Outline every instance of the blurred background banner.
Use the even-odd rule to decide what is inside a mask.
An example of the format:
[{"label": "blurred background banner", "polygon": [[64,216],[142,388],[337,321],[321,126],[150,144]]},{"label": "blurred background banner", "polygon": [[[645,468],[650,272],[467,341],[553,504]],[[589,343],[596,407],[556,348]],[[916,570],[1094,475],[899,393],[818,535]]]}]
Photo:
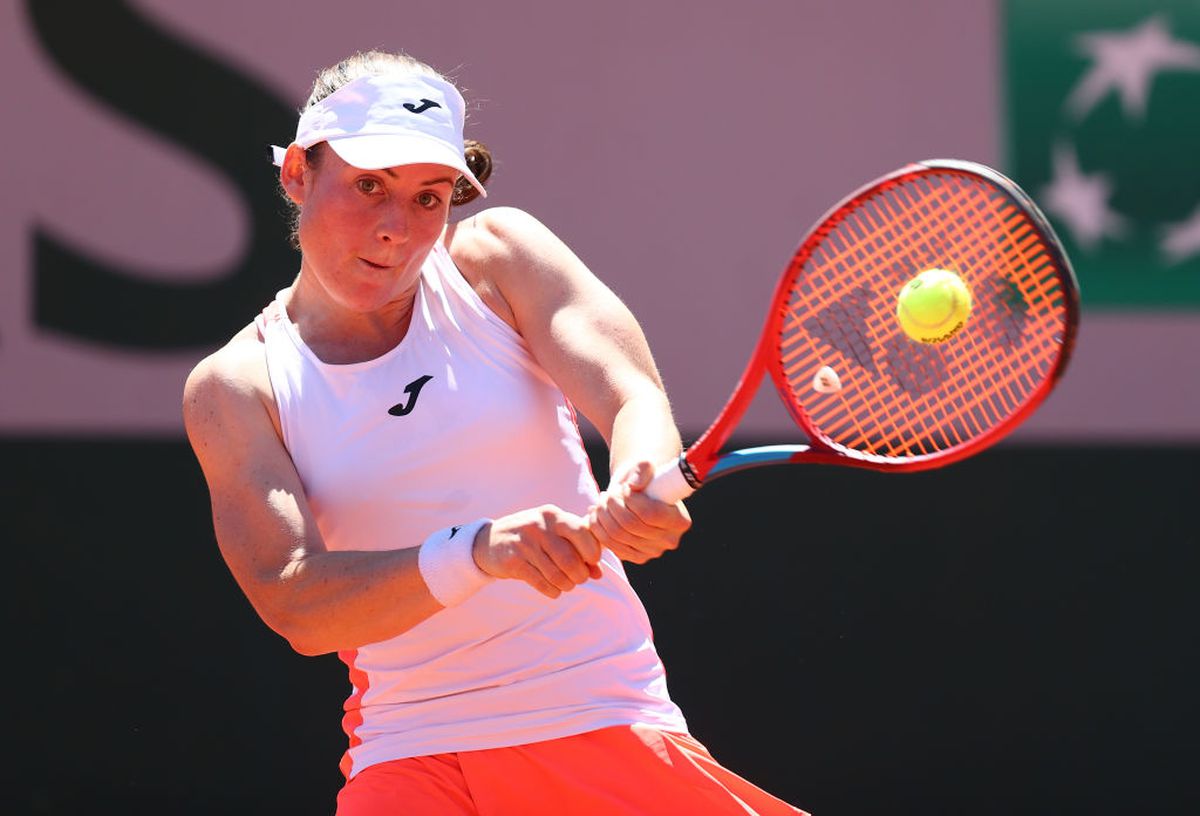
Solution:
[{"label": "blurred background banner", "polygon": [[[522,206],[549,223],[631,306],[646,328],[686,433],[698,433],[720,406],[748,358],[778,273],[808,226],[851,188],[911,160],[950,156],[987,163],[1015,177],[1054,218],[1079,272],[1087,307],[1076,358],[1064,384],[1015,439],[1087,442],[1200,440],[1200,386],[1192,357],[1200,344],[1200,159],[1190,145],[1200,81],[1200,10],[1188,2],[884,2],[697,4],[682,16],[674,4],[620,0],[592,6],[533,0],[478,5],[345,0],[336,9],[314,0],[212,0],[203,4],[168,0],[10,0],[0,5],[0,66],[14,81],[0,88],[6,110],[23,112],[6,129],[0,225],[0,432],[179,436],[179,392],[189,367],[245,324],[296,271],[266,145],[287,141],[315,71],[360,47],[405,48],[458,78],[472,106],[468,133],[489,143],[499,159],[489,204]],[[773,398],[752,405],[745,429],[764,438],[794,432]],[[722,325],[722,332],[696,334],[694,325]]]},{"label": "blurred background banner", "polygon": [[1001,21],[1005,144],[1001,166],[1035,197],[1055,225],[1080,279],[1085,311],[1076,360],[1060,394],[1051,399],[1025,434],[1033,438],[1100,442],[1197,441],[1200,437],[1200,206],[1200,152],[1194,148],[1200,109],[1200,4],[1184,0],[1006,0]]},{"label": "blurred background banner", "polygon": [[[9,545],[7,697],[16,744],[1,813],[329,814],[339,781],[345,670],[333,657],[301,658],[259,621],[226,570],[213,539],[206,487],[181,431],[180,400],[187,371],[249,321],[298,271],[267,145],[288,143],[316,71],[361,48],[406,50],[454,77],[469,102],[468,135],[486,141],[498,160],[486,205],[521,206],[549,224],[626,302],[644,325],[687,439],[701,431],[724,403],[754,346],[778,275],[812,222],[858,185],[914,160],[954,157],[988,164],[1015,178],[1046,210],[1066,243],[1083,288],[1084,312],[1075,356],[1060,387],[1010,441],[947,470],[897,476],[818,467],[778,468],[721,480],[688,501],[695,523],[679,552],[628,573],[648,607],[672,686],[695,732],[728,766],[817,814],[1200,813],[1200,702],[1195,498],[1200,487],[1200,154],[1193,145],[1200,109],[1200,7],[1194,0],[694,0],[489,0],[0,0],[0,104],[5,112],[0,168],[0,539]],[[797,433],[775,396],[762,394],[733,444],[778,443]],[[588,432],[596,477],[608,478],[603,444]]]},{"label": "blurred background banner", "polygon": [[1056,224],[1079,273],[1088,308],[1200,311],[1200,153],[1195,146],[1200,128],[1200,4],[1186,0],[1150,3],[1127,0],[1008,0],[1006,22],[1008,168],[1036,196]]}]

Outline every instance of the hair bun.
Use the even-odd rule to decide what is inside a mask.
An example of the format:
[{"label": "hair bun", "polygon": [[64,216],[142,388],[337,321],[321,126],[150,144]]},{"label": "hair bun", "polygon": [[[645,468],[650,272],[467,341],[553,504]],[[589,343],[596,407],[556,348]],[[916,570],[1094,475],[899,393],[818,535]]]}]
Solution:
[{"label": "hair bun", "polygon": [[[464,146],[465,159],[468,166],[480,183],[485,185],[490,177],[493,167],[492,155],[486,145],[476,140],[470,139],[464,139]],[[479,192],[464,178],[460,178],[456,184],[451,200],[452,206],[464,205],[479,197]]]}]

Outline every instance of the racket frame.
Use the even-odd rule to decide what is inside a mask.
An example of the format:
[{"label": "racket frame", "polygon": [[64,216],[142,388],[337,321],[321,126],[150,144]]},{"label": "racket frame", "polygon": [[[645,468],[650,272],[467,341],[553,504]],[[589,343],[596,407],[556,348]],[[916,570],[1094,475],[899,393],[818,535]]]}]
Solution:
[{"label": "racket frame", "polygon": [[[950,159],[933,159],[909,164],[859,187],[824,213],[802,241],[776,286],[767,320],[754,351],[733,392],[716,419],[695,442],[680,454],[677,468],[683,480],[673,479],[676,493],[690,494],[708,480],[752,467],[802,462],[845,465],[887,472],[914,472],[948,465],[990,447],[1018,426],[1045,400],[1063,374],[1074,348],[1081,304],[1077,278],[1061,244],[1043,213],[1026,193],[1010,179],[991,168],[969,161]],[[789,397],[791,389],[775,348],[780,344],[791,289],[817,244],[867,198],[912,178],[933,172],[960,174],[984,179],[1010,198],[1027,216],[1057,268],[1062,270],[1064,305],[1066,317],[1060,352],[1053,369],[1015,411],[978,436],[937,452],[901,457],[882,457],[835,444],[815,427],[803,407]],[[763,375],[768,371],[790,415],[809,438],[808,444],[775,445],[720,452],[757,394]],[[665,475],[671,468],[665,464],[658,472]]]}]

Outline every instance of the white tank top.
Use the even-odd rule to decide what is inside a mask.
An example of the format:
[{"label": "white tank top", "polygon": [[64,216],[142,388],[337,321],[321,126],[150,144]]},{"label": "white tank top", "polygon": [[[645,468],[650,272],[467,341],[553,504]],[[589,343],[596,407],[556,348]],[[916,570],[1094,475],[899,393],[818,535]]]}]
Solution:
[{"label": "white tank top", "polygon": [[[286,446],[296,466],[325,544],[331,550],[381,550],[419,546],[430,533],[445,527],[549,503],[581,514],[599,495],[571,405],[534,358],[524,339],[483,304],[439,243],[424,264],[411,326],[400,344],[375,360],[341,366],[322,363],[305,344],[277,299],[258,320]],[[591,580],[552,601],[516,579],[495,581],[459,606],[443,610],[399,637],[338,654],[349,667],[352,689],[342,722],[351,742],[341,768],[348,778],[370,765],[404,757],[523,744],[621,724],[646,724],[671,731],[686,732],[683,716],[670,697],[647,617],[616,556],[604,551],[601,580]]]}]

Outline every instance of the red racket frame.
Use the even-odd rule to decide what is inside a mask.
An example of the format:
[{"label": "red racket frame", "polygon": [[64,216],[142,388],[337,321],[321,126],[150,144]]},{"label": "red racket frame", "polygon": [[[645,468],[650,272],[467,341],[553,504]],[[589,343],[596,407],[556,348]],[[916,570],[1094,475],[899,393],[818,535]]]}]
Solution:
[{"label": "red racket frame", "polygon": [[[1079,318],[1079,289],[1072,267],[1050,225],[1036,205],[1014,182],[988,167],[971,162],[941,159],[910,164],[864,185],[826,212],[801,244],[775,290],[766,324],[753,354],[738,383],[716,420],[680,457],[679,467],[691,488],[696,489],[717,469],[720,475],[763,464],[803,462],[848,465],[881,471],[912,472],[944,466],[972,455],[996,443],[1026,419],[1047,397],[1063,374],[1073,350]],[[863,202],[888,188],[931,173],[955,173],[984,179],[1003,193],[1027,216],[1060,273],[1066,316],[1059,355],[1053,369],[1014,411],[978,436],[943,450],[898,458],[874,455],[835,444],[815,426],[800,401],[791,399],[791,388],[776,350],[780,344],[792,288],[816,246]],[[720,454],[756,394],[764,373],[768,370],[791,416],[809,438],[810,444],[776,446]],[[724,459],[724,468],[715,468]],[[761,451],[761,456],[746,455]]]}]

